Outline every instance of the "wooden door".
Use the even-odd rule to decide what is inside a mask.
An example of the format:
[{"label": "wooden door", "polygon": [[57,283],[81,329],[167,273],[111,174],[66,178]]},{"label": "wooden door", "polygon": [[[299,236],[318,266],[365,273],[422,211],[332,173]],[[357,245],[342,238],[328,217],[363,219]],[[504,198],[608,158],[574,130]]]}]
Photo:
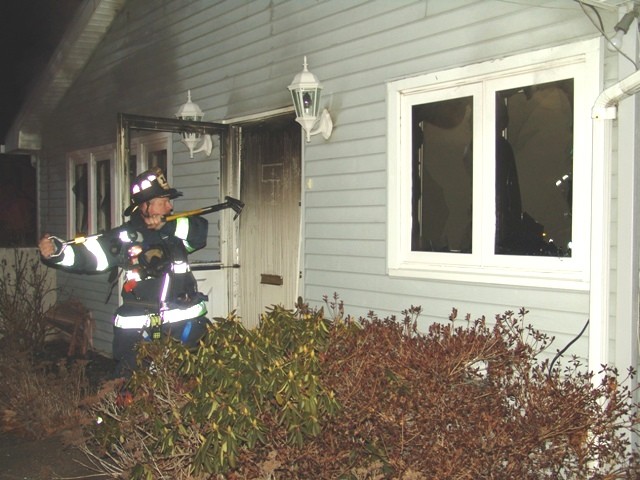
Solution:
[{"label": "wooden door", "polygon": [[300,228],[301,172],[301,138],[300,127],[290,116],[270,118],[259,123],[242,126],[240,136],[240,188],[245,207],[240,218],[239,237],[239,257],[240,263],[238,301],[238,314],[249,328],[258,324],[260,314],[269,306],[279,304],[293,309],[298,291]]}]

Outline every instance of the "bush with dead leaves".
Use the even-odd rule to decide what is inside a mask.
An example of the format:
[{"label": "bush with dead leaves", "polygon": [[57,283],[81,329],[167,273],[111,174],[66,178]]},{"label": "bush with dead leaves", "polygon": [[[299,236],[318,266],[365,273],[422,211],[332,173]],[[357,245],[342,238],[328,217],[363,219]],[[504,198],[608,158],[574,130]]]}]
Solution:
[{"label": "bush with dead leaves", "polygon": [[310,479],[584,479],[639,478],[638,456],[629,443],[638,425],[638,406],[617,371],[606,367],[596,381],[575,358],[563,366],[539,358],[553,340],[525,324],[525,311],[497,316],[494,321],[459,319],[455,310],[446,323],[434,324],[423,334],[416,329],[419,306],[403,311],[403,318],[345,318],[342,303],[326,300],[329,319],[325,319],[323,310],[310,312],[300,301],[295,312],[278,307],[263,316],[263,324],[254,331],[244,330],[239,323],[220,322],[196,352],[188,352],[177,343],[164,345],[162,350],[145,349],[149,362],[129,385],[133,399],[124,406],[113,399],[98,412],[104,422],[93,432],[94,446],[103,448],[96,455],[112,478],[145,479],[216,479]]}]

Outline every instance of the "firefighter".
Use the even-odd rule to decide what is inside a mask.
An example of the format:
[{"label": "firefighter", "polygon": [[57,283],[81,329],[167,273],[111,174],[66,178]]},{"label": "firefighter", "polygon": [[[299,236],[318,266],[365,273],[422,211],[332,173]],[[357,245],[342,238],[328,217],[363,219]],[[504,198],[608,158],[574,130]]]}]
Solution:
[{"label": "firefighter", "polygon": [[136,365],[136,344],[141,341],[157,339],[162,335],[170,335],[190,347],[195,346],[206,332],[208,321],[205,295],[197,291],[197,283],[188,263],[188,254],[206,246],[208,223],[202,216],[181,217],[171,221],[164,220],[173,211],[172,200],[183,194],[170,187],[162,170],[156,167],[138,175],[131,186],[131,202],[123,214],[130,219],[122,225],[102,234],[67,242],[46,234],[40,239],[39,246],[42,261],[49,266],[71,272],[82,273],[104,272],[118,268],[123,270],[125,277],[121,294],[123,303],[117,308],[113,321],[113,356],[117,363],[115,376],[129,378]]}]

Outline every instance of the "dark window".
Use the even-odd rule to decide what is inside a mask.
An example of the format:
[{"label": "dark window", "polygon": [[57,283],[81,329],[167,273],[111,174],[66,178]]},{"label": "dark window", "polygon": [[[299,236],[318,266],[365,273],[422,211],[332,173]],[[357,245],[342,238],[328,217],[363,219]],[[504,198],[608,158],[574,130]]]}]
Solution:
[{"label": "dark window", "polygon": [[573,79],[569,79],[496,92],[496,207],[495,254],[571,256],[572,224],[573,121]]},{"label": "dark window", "polygon": [[96,163],[96,188],[97,210],[97,232],[103,232],[112,228],[111,213],[111,183],[110,162],[109,158],[104,160],[98,160]]},{"label": "dark window", "polygon": [[167,175],[167,149],[161,149],[159,150],[153,150],[148,153],[148,168],[159,166]]},{"label": "dark window", "polygon": [[464,97],[413,106],[413,155],[412,208],[412,251],[458,252],[471,253],[473,154],[472,135],[473,97]]},{"label": "dark window", "polygon": [[25,155],[14,155],[0,154],[0,196],[2,208],[0,210],[0,247],[28,247],[35,246],[37,242],[36,169],[31,165],[30,157]]},{"label": "dark window", "polygon": [[129,180],[126,188],[129,189],[129,187],[133,184],[136,177],[140,172],[137,171],[137,155],[132,153],[129,157]]},{"label": "dark window", "polygon": [[85,163],[75,164],[74,173],[74,181],[72,189],[74,197],[75,219],[75,223],[73,235],[76,236],[84,236],[88,235],[88,210],[89,206],[88,195],[88,165]]},{"label": "dark window", "polygon": [[[572,225],[573,116],[573,78],[495,92],[495,125],[483,124],[484,152],[488,152],[486,141],[495,142],[495,184],[486,181],[482,184],[483,192],[494,191],[495,239],[489,239],[494,245],[494,253],[501,255],[548,256],[571,257]],[[474,126],[473,95],[412,106],[412,204],[411,251],[472,253],[474,154],[478,163],[480,152],[474,152]],[[492,117],[484,115],[485,122]],[[485,168],[486,161],[480,165]]]}]

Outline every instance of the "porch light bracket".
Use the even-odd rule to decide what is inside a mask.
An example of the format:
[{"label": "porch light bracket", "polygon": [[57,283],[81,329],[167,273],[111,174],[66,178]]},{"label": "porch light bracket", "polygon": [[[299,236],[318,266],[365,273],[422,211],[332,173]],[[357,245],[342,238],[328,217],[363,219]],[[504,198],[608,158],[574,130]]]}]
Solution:
[{"label": "porch light bracket", "polygon": [[303,65],[303,70],[295,76],[292,82],[288,87],[292,97],[296,115],[296,120],[302,127],[306,134],[306,141],[309,142],[311,136],[320,133],[326,141],[331,135],[333,127],[333,123],[330,114],[326,108],[319,114],[322,86],[316,76],[308,70],[307,59],[305,55]]}]

